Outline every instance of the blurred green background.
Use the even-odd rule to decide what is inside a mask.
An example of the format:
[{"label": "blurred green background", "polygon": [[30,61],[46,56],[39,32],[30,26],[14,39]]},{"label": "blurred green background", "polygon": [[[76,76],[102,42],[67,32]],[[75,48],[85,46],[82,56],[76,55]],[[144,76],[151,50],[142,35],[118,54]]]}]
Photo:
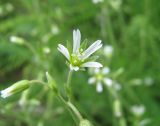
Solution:
[{"label": "blurred green background", "polygon": [[[160,0],[103,0],[96,3],[96,0],[9,0],[0,0],[0,88],[1,90],[19,80],[26,79],[36,79],[45,80],[45,72],[48,70],[57,82],[60,89],[65,82],[68,70],[64,57],[56,50],[59,43],[66,45],[68,40],[72,44],[72,33],[73,29],[80,29],[82,36],[82,40],[87,38],[90,44],[96,40],[101,39],[104,45],[112,45],[114,49],[113,57],[109,60],[105,59],[102,51],[99,51],[99,62],[102,62],[104,66],[108,66],[113,72],[120,68],[125,70],[117,79],[122,88],[118,93],[121,103],[124,118],[128,126],[160,126],[160,70],[160,27],[159,23],[160,19]],[[18,94],[9,98],[5,99],[0,98],[0,126],[76,126],[68,112],[60,102],[55,98],[54,94],[43,87],[35,85],[31,87],[28,93]],[[112,97],[106,89],[101,93],[97,93],[94,86],[88,86],[88,79],[90,76],[87,71],[74,72],[72,83],[72,87],[74,95],[74,103],[80,111],[82,115],[92,121],[95,126],[119,126],[112,110],[112,105],[111,101]],[[141,105],[145,106],[145,112],[140,116],[135,116],[129,109],[134,105]],[[22,45],[10,42],[12,36],[17,36],[21,38],[28,44]],[[20,105],[20,101],[23,101],[25,96],[25,105]],[[153,83],[147,86],[147,79]]]}]

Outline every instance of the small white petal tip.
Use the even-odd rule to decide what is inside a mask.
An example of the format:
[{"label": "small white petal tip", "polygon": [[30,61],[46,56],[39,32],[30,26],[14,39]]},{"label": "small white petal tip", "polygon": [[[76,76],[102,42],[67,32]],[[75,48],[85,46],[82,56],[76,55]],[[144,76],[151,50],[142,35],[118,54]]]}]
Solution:
[{"label": "small white petal tip", "polygon": [[103,87],[101,83],[98,83],[96,87],[97,92],[100,93],[103,91]]},{"label": "small white petal tip", "polygon": [[91,84],[95,83],[96,82],[96,78],[95,77],[91,77],[90,79],[89,77],[88,83]]},{"label": "small white petal tip", "polygon": [[72,66],[70,63],[70,70],[78,71],[79,69],[79,67],[77,66]]}]

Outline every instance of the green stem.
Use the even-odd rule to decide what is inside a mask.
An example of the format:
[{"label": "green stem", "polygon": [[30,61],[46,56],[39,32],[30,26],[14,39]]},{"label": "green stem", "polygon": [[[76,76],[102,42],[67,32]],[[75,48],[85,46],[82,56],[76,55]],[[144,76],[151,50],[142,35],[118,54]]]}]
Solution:
[{"label": "green stem", "polygon": [[67,87],[69,87],[71,81],[72,75],[72,70],[69,70],[67,81]]},{"label": "green stem", "polygon": [[38,83],[44,85],[48,85],[44,82],[39,80],[32,80],[31,79],[30,84]]},{"label": "green stem", "polygon": [[69,101],[67,103],[68,107],[72,110],[78,119],[79,121],[83,120],[83,117],[82,116],[76,107]]},{"label": "green stem", "polygon": [[108,34],[108,38],[111,43],[115,48],[116,46],[116,39],[114,33],[113,26],[112,28],[113,25],[111,19],[111,17],[109,9],[106,10],[108,13],[105,14],[106,20],[107,18],[106,23],[107,21],[106,25]]},{"label": "green stem", "polygon": [[[70,113],[73,119],[78,126],[79,123],[83,118],[79,111],[78,110],[70,101],[67,101],[59,94],[56,96],[60,99],[58,100],[62,100],[61,101],[66,107]],[[77,118],[79,122],[78,123],[76,119]],[[74,115],[73,116],[73,114],[74,114]],[[76,115],[76,118],[75,117]]]},{"label": "green stem", "polygon": [[68,99],[70,102],[71,96],[71,89],[70,84],[72,76],[72,72],[74,71],[70,70],[69,71],[67,79],[67,82],[65,86],[63,87],[65,87],[65,91]]},{"label": "green stem", "polygon": [[[118,125],[121,126],[126,126],[126,121],[123,114],[121,105],[120,100],[119,96],[118,98],[118,94],[117,91],[113,88],[115,87],[111,87],[107,90],[109,90],[111,96],[113,97],[114,101],[116,100],[120,101],[119,102],[119,105],[115,106],[119,108],[116,108],[117,109],[116,110],[115,111],[115,108],[113,106],[113,109],[114,113],[116,113],[114,112],[117,110],[121,113],[120,117],[118,118],[117,119]],[[113,101],[113,105],[114,106],[114,103]],[[107,85],[106,88],[108,88]],[[114,83],[113,84],[114,86]]]},{"label": "green stem", "polygon": [[28,49],[30,49],[32,53],[36,56],[37,56],[37,52],[35,50],[32,45],[27,42],[24,42],[24,43]]}]

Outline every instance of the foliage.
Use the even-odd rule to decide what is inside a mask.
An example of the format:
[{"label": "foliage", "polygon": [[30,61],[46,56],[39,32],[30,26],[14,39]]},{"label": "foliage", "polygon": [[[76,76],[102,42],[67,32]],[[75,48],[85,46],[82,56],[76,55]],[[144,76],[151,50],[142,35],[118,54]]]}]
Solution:
[{"label": "foliage", "polygon": [[[29,80],[36,79],[46,81],[45,72],[48,71],[56,81],[58,86],[62,93],[64,92],[63,87],[66,79],[68,68],[62,55],[58,52],[57,47],[60,42],[67,46],[67,41],[72,44],[72,30],[77,28],[81,30],[82,36],[82,42],[86,37],[89,44],[100,38],[104,45],[112,45],[114,51],[112,56],[108,59],[104,54],[103,49],[97,53],[100,55],[99,60],[105,66],[111,68],[111,75],[106,75],[121,84],[121,89],[118,93],[118,102],[120,101],[121,110],[127,126],[156,126],[160,125],[160,104],[159,100],[160,96],[159,92],[160,86],[159,84],[160,80],[159,68],[160,60],[160,39],[159,35],[160,31],[159,19],[160,7],[160,2],[156,0],[151,1],[147,0],[105,0],[96,4],[93,3],[92,0],[31,0],[0,0],[0,75],[1,89],[5,88],[17,81],[25,79]],[[49,90],[43,86],[32,85],[30,89],[23,93],[4,99],[0,98],[0,126],[52,126],[71,126],[75,124],[64,105],[56,99],[55,95]],[[83,116],[90,120],[96,126],[119,126],[119,117],[115,117],[114,112],[114,105],[117,106],[116,98],[113,96],[108,87],[104,88],[103,93],[97,93],[95,87],[88,85],[88,79],[90,76],[87,71],[80,71],[74,73],[71,81],[74,103]],[[141,105],[145,106],[145,112],[140,116],[135,115],[130,109],[135,105]],[[11,42],[11,36],[17,36],[21,38],[25,41],[26,45],[22,45]],[[124,71],[116,76],[117,72],[121,67]]]}]

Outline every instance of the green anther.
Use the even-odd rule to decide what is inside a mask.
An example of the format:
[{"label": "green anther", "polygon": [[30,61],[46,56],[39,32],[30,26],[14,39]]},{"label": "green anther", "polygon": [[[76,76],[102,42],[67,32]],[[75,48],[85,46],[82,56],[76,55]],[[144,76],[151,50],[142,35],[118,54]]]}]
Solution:
[{"label": "green anther", "polygon": [[79,65],[83,62],[79,59],[79,57],[74,54],[72,54],[71,57],[71,62],[73,66],[81,66]]},{"label": "green anther", "polygon": [[81,48],[79,50],[80,54],[82,54],[84,50]]}]

